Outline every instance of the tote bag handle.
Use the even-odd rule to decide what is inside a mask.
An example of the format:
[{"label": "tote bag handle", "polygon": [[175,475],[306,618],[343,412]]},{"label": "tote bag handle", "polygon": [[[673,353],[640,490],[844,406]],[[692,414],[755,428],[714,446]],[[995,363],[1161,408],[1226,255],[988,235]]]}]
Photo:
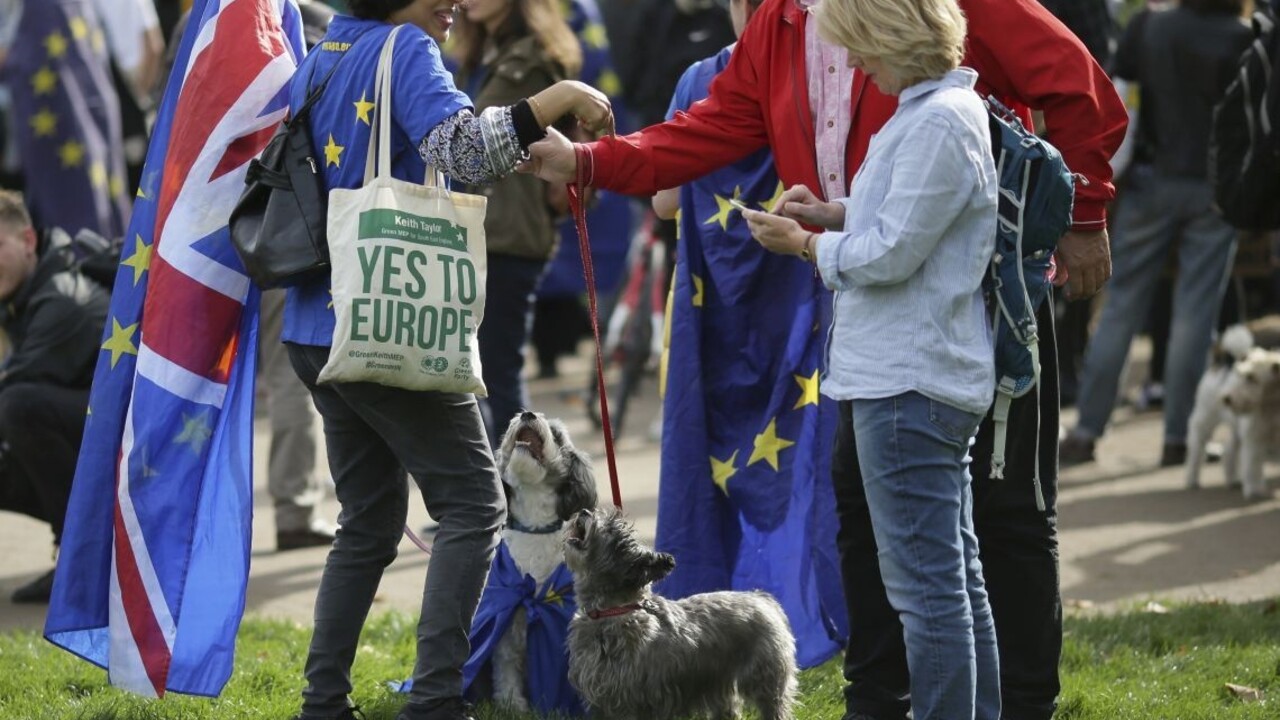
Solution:
[{"label": "tote bag handle", "polygon": [[[374,119],[375,125],[370,134],[364,178],[365,186],[376,177],[390,177],[392,173],[391,164],[391,139],[392,117],[391,113],[392,93],[392,62],[396,38],[404,26],[397,25],[390,33],[381,51],[376,73],[374,100],[378,108]],[[440,173],[434,167],[427,165],[423,184],[429,187],[447,188]]]}]

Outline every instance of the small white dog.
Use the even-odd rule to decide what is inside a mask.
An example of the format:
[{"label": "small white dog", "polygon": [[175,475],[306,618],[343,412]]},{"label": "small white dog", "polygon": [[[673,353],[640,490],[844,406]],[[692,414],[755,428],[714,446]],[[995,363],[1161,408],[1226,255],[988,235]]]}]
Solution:
[{"label": "small white dog", "polygon": [[1216,428],[1225,422],[1229,425],[1230,431],[1223,458],[1224,472],[1228,484],[1242,484],[1244,497],[1251,500],[1265,497],[1268,493],[1263,474],[1263,463],[1268,457],[1280,461],[1280,371],[1280,351],[1253,346],[1259,339],[1244,326],[1235,326],[1227,330],[1215,351],[1215,359],[1202,378],[1198,387],[1195,407],[1189,422],[1186,484],[1188,488],[1198,488],[1200,471],[1205,455],[1205,447]]},{"label": "small white dog", "polygon": [[[595,509],[597,502],[596,484],[589,458],[574,447],[563,424],[557,420],[548,421],[543,414],[525,411],[512,419],[500,445],[497,461],[508,503],[508,524],[501,535],[516,565],[540,587],[565,560],[560,530],[564,523],[582,510]],[[530,708],[526,694],[527,619],[522,608],[495,650],[492,663],[495,701],[523,713]]]}]

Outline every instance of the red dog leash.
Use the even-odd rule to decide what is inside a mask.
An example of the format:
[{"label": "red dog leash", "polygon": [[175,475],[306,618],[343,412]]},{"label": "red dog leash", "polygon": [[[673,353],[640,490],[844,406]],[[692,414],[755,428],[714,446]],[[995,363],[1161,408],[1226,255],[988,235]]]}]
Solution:
[{"label": "red dog leash", "polygon": [[622,507],[612,430],[609,416],[598,312],[596,287],[585,212],[582,201],[582,195],[590,181],[587,167],[590,162],[589,152],[584,145],[574,144],[577,163],[577,180],[567,186],[569,202],[576,226],[589,304],[590,319],[595,342],[597,384],[613,503],[618,509]]},{"label": "red dog leash", "polygon": [[[622,508],[613,438],[607,402],[601,339],[600,335],[596,287],[585,212],[582,202],[582,194],[589,182],[586,172],[584,160],[590,161],[589,156],[582,145],[574,145],[577,157],[578,175],[576,182],[567,185],[570,206],[576,225],[589,303],[590,319],[595,342],[596,368],[598,392],[613,502],[618,509]],[[403,533],[420,549],[430,555],[430,547],[423,541],[406,525]]]}]

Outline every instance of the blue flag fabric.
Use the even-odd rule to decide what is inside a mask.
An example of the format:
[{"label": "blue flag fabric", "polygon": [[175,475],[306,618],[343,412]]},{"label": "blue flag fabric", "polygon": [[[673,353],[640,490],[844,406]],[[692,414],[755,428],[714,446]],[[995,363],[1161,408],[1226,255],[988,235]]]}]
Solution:
[{"label": "blue flag fabric", "polygon": [[111,79],[104,35],[91,0],[29,0],[21,4],[21,18],[0,77],[11,91],[16,146],[21,148],[26,203],[38,228],[60,227],[72,234],[86,228],[108,238],[120,237],[129,211],[128,205],[119,101]]},{"label": "blue flag fabric", "polygon": [[[597,191],[595,203],[587,210],[587,222],[591,239],[591,251],[598,292],[609,293],[621,278],[634,227],[631,200],[625,196],[607,191]],[[621,94],[621,82],[614,69],[602,15],[595,0],[568,0],[562,4],[564,16],[579,39],[583,54],[583,66],[578,79],[602,91],[610,99],[617,122],[617,131],[621,134],[629,131],[628,115]],[[541,281],[537,292],[540,297],[575,296],[585,292],[583,270],[575,226],[572,218],[567,218],[558,226],[561,239],[557,252]]]},{"label": "blue flag fabric", "polygon": [[244,607],[249,561],[252,502],[252,408],[258,298],[230,244],[227,219],[242,190],[248,162],[263,148],[288,108],[285,89],[303,50],[300,15],[292,0],[197,0],[184,35],[155,126],[104,333],[45,631],[48,640],[106,669],[111,683],[140,694],[162,696],[166,691],[215,696],[231,675],[236,635]]},{"label": "blue flag fabric", "polygon": [[577,609],[572,574],[562,563],[541,586],[537,586],[533,578],[518,569],[505,542],[500,544],[492,564],[487,586],[482,596],[470,633],[471,656],[464,668],[464,692],[471,696],[478,676],[489,670],[494,650],[510,627],[516,611],[523,608],[527,617],[526,692],[531,708],[540,713],[557,712],[564,716],[582,716],[585,711],[581,700],[568,681],[567,627]]},{"label": "blue flag fabric", "polygon": [[[797,640],[797,661],[803,668],[820,664],[841,651],[848,632],[835,539],[837,522],[829,473],[837,403],[819,395],[818,387],[832,298],[810,265],[798,259],[767,253],[751,236],[745,221],[729,201],[732,197],[753,208],[771,211],[783,188],[774,171],[771,155],[766,149],[681,188],[680,238],[670,315],[670,343],[664,402],[664,423],[656,547],[675,556],[677,569],[657,587],[663,596],[678,598],[707,591],[763,589],[777,597],[786,612]],[[711,80],[727,64],[732,47],[689,68],[678,84],[671,115],[705,97]]]}]

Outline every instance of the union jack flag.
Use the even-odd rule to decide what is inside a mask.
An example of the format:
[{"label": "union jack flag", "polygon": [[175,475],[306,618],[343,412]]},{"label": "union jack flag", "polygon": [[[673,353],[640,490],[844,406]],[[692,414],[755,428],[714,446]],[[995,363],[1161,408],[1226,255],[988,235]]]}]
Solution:
[{"label": "union jack flag", "polygon": [[230,245],[227,219],[242,190],[248,162],[261,151],[287,110],[287,84],[304,52],[301,18],[294,0],[197,0],[181,43],[153,134],[105,328],[45,631],[48,640],[106,669],[112,684],[140,694],[162,696],[167,691],[216,697],[231,675],[236,635],[244,608],[249,562],[252,506],[252,408],[258,296]]}]

